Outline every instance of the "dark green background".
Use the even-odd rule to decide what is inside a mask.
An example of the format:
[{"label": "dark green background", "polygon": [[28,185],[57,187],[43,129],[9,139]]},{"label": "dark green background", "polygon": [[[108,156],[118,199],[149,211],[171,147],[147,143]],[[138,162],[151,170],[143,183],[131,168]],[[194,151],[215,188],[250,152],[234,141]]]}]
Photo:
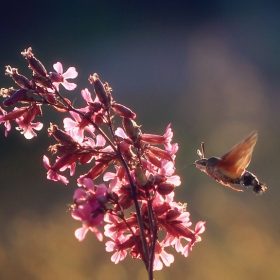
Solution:
[{"label": "dark green background", "polygon": [[[77,90],[65,94],[79,105],[81,88],[92,88],[86,78],[96,71],[104,81],[108,81],[112,87],[115,100],[133,109],[137,114],[137,123],[142,124],[142,132],[163,134],[168,123],[172,123],[174,141],[180,144],[176,163],[177,173],[182,177],[182,184],[176,191],[176,201],[187,202],[193,224],[200,220],[206,220],[206,230],[202,237],[202,242],[195,245],[188,258],[184,258],[171,250],[175,256],[175,263],[154,275],[156,279],[280,279],[279,218],[279,146],[280,42],[280,9],[278,1],[153,1],[148,4],[144,1],[52,1],[11,1],[0,4],[0,47],[1,87],[13,86],[12,80],[4,76],[5,66],[10,64],[24,74],[29,75],[26,62],[19,53],[30,46],[50,72],[54,62],[61,61],[65,69],[74,65],[79,73]],[[0,279],[59,279],[146,279],[145,271],[141,261],[132,261],[128,258],[117,266],[110,261],[111,254],[105,252],[103,243],[99,243],[93,234],[88,234],[86,240],[79,244],[72,233],[81,223],[72,220],[66,204],[71,202],[76,176],[68,186],[46,180],[42,157],[53,140],[47,137],[46,130],[50,121],[62,125],[62,116],[49,109],[44,114],[45,125],[37,138],[27,141],[15,130],[11,131],[8,138],[4,138],[4,127],[1,128],[0,147]],[[196,151],[202,141],[206,142],[206,156],[221,155],[253,130],[259,131],[259,137],[249,169],[268,185],[269,189],[263,196],[257,197],[249,190],[239,193],[223,187],[193,167],[181,168],[197,159]]]}]

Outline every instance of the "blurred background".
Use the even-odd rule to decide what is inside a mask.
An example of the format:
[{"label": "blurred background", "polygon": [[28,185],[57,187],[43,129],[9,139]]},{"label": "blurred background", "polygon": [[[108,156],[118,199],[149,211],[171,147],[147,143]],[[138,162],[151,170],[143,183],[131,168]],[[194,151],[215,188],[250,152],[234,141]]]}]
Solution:
[{"label": "blurred background", "polygon": [[[27,64],[19,53],[31,45],[37,58],[51,71],[53,63],[61,61],[65,69],[74,65],[80,74],[75,81],[78,85],[76,92],[67,92],[70,99],[79,102],[81,89],[91,86],[87,79],[90,74],[97,72],[103,81],[108,81],[113,88],[114,99],[130,108],[137,113],[137,122],[145,133],[163,134],[167,125],[171,122],[174,133],[174,142],[178,142],[180,149],[176,160],[177,174],[181,176],[182,184],[176,191],[176,201],[187,202],[193,224],[200,220],[206,220],[206,230],[202,237],[202,242],[196,244],[187,259],[171,250],[167,251],[175,255],[175,263],[155,274],[155,279],[270,279],[280,279],[279,165],[280,81],[280,1],[267,0],[215,1],[110,1],[32,1],[2,1],[0,23],[0,67],[2,71],[0,87],[14,86],[13,81],[4,75],[6,64],[18,68],[21,74],[30,75]],[[126,259],[117,266],[110,261],[111,254],[104,251],[104,242],[100,243],[91,232],[81,244],[74,238],[74,232],[81,224],[72,219],[66,205],[71,203],[76,177],[67,186],[47,180],[42,158],[54,140],[47,138],[48,121],[62,125],[62,117],[50,109],[45,112],[45,125],[36,138],[27,141],[15,130],[10,131],[8,139],[4,135],[4,126],[1,127],[0,152],[0,279],[46,280],[79,279],[146,279],[146,273],[141,261]],[[255,196],[249,188],[242,193],[236,192],[220,185],[194,167],[182,168],[198,159],[196,151],[204,140],[206,149],[206,156],[221,156],[253,130],[258,130],[259,136],[249,169],[268,185],[268,191],[262,196]]]}]

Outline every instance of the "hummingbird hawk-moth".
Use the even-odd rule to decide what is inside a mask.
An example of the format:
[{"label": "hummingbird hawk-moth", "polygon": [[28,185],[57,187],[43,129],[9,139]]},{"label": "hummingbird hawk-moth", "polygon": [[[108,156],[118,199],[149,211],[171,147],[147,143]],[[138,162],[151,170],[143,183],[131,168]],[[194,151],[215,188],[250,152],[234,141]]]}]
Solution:
[{"label": "hummingbird hawk-moth", "polygon": [[205,156],[204,143],[201,143],[201,152],[199,149],[197,152],[201,159],[196,160],[195,163],[196,167],[214,179],[221,184],[234,190],[239,191],[243,191],[242,189],[236,188],[230,184],[239,184],[246,187],[253,186],[253,191],[257,194],[262,194],[266,191],[267,187],[264,183],[259,182],[258,178],[252,173],[246,170],[246,169],[250,162],[253,150],[257,140],[257,132],[253,131],[249,136],[237,144],[232,148],[225,154],[221,158],[215,157],[211,157],[207,159]]}]

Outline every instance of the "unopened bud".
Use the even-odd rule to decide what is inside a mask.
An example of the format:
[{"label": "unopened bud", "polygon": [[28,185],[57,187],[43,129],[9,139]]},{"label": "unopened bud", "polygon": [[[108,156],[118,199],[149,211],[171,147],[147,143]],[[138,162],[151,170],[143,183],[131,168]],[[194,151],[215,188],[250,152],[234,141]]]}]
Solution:
[{"label": "unopened bud", "polygon": [[166,176],[160,174],[156,174],[153,176],[153,180],[154,184],[159,184],[165,182],[166,182],[167,179]]},{"label": "unopened bud", "polygon": [[178,210],[174,209],[171,209],[171,211],[170,209],[166,215],[166,220],[168,221],[172,221],[179,217],[181,214]]},{"label": "unopened bud", "polygon": [[103,84],[100,80],[98,75],[95,73],[89,77],[89,79],[90,83],[94,85],[94,90],[99,99],[99,100],[105,107],[106,108],[108,107],[109,101],[108,95],[105,89]]},{"label": "unopened bud", "polygon": [[54,136],[56,140],[60,142],[61,144],[66,145],[73,144],[75,142],[73,138],[70,135],[63,131],[58,128],[58,126],[51,123],[50,124],[50,128],[48,128],[49,137],[51,135],[53,135]]},{"label": "unopened bud", "polygon": [[84,153],[86,154],[82,154],[79,161],[80,161],[81,164],[85,164],[89,162],[92,158],[94,156],[90,153]]},{"label": "unopened bud", "polygon": [[127,195],[125,195],[121,197],[119,201],[119,204],[124,210],[130,208],[133,204],[134,202],[131,196]]},{"label": "unopened bud", "polygon": [[24,101],[31,100],[30,97],[28,100],[27,95],[27,90],[25,89],[21,89],[17,91],[16,91],[12,96],[7,99],[3,101],[3,105],[6,107],[10,106],[20,101]]},{"label": "unopened bud", "polygon": [[166,151],[159,148],[157,147],[151,146],[148,148],[150,152],[154,154],[154,155],[159,157],[163,159],[165,159],[169,161],[173,161],[173,159],[170,154]]},{"label": "unopened bud", "polygon": [[50,79],[46,77],[36,74],[33,74],[32,77],[33,80],[38,84],[44,87],[51,88],[52,88],[52,84]]},{"label": "unopened bud", "polygon": [[56,161],[52,167],[52,170],[56,172],[62,168],[62,167],[71,165],[72,164],[78,159],[80,155],[76,153],[74,153],[68,154],[70,153],[62,155],[57,161]]},{"label": "unopened bud", "polygon": [[116,103],[115,103],[111,105],[111,108],[119,115],[126,118],[130,118],[132,119],[136,118],[136,114],[133,111],[126,107],[120,104]]},{"label": "unopened bud", "polygon": [[55,97],[52,93],[46,93],[45,96],[48,102],[52,104],[56,104],[57,101]]},{"label": "unopened bud", "polygon": [[25,50],[22,52],[21,53],[25,59],[27,59],[29,63],[29,68],[33,70],[36,73],[41,76],[42,76],[46,77],[47,73],[47,72],[45,68],[41,62],[37,59],[35,58],[33,53],[32,52],[32,48],[30,47],[26,50]]},{"label": "unopened bud", "polygon": [[117,202],[119,198],[117,194],[114,192],[108,192],[107,191],[106,196],[108,200],[109,201],[113,203],[116,203]]},{"label": "unopened bud", "polygon": [[161,168],[162,166],[162,161],[157,158],[154,154],[147,152],[145,155],[149,162],[156,166],[157,167]]},{"label": "unopened bud", "polygon": [[108,200],[106,196],[100,196],[96,198],[97,202],[102,205],[106,205],[104,204],[108,203]]},{"label": "unopened bud", "polygon": [[141,136],[141,140],[150,144],[164,144],[166,140],[166,137],[158,135],[150,134],[144,134]]},{"label": "unopened bud", "polygon": [[100,102],[88,102],[89,108],[89,110],[93,112],[98,112],[101,108],[102,110],[102,106]]},{"label": "unopened bud", "polygon": [[98,114],[94,115],[93,121],[97,124],[99,124],[100,125],[104,123],[104,119],[103,114],[99,113],[101,114]]},{"label": "unopened bud", "polygon": [[90,178],[94,180],[96,178],[99,176],[107,169],[109,162],[103,162],[101,163],[102,162],[98,163],[92,168],[90,170],[85,176],[86,178]]},{"label": "unopened bud", "polygon": [[135,171],[135,175],[136,181],[140,186],[144,187],[147,183],[148,182],[147,178],[145,174],[145,172],[142,168],[138,167],[136,167]]},{"label": "unopened bud", "polygon": [[64,80],[63,76],[60,74],[56,72],[50,72],[50,78],[52,82],[63,82]]},{"label": "unopened bud", "polygon": [[130,184],[125,184],[127,185],[122,185],[120,188],[120,193],[126,195],[131,195],[131,188]]},{"label": "unopened bud", "polygon": [[32,89],[32,86],[29,80],[24,76],[20,74],[18,74],[18,69],[12,67],[8,65],[6,68],[5,75],[9,75],[15,82],[16,83],[21,87],[28,90]]},{"label": "unopened bud", "polygon": [[22,107],[20,108],[15,109],[11,112],[10,112],[3,116],[5,121],[10,120],[15,120],[15,119],[20,117],[27,113],[29,109],[29,107]]},{"label": "unopened bud", "polygon": [[139,127],[136,123],[136,122],[129,118],[123,118],[122,124],[126,133],[131,140],[135,143],[138,140],[141,135],[140,125]]},{"label": "unopened bud", "polygon": [[159,194],[162,195],[167,195],[174,191],[175,187],[173,184],[167,183],[160,183],[162,184],[158,185],[156,189]]}]

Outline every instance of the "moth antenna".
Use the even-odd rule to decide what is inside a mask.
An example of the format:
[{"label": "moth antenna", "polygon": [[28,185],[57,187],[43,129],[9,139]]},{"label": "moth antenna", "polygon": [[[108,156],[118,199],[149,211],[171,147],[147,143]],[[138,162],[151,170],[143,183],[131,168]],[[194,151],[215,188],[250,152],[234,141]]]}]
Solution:
[{"label": "moth antenna", "polygon": [[197,150],[197,153],[198,155],[201,159],[206,158],[205,155],[205,151],[204,142],[202,142],[201,145],[201,150]]},{"label": "moth antenna", "polygon": [[205,153],[205,149],[204,142],[202,142],[201,145],[201,150],[203,158],[206,158]]}]

